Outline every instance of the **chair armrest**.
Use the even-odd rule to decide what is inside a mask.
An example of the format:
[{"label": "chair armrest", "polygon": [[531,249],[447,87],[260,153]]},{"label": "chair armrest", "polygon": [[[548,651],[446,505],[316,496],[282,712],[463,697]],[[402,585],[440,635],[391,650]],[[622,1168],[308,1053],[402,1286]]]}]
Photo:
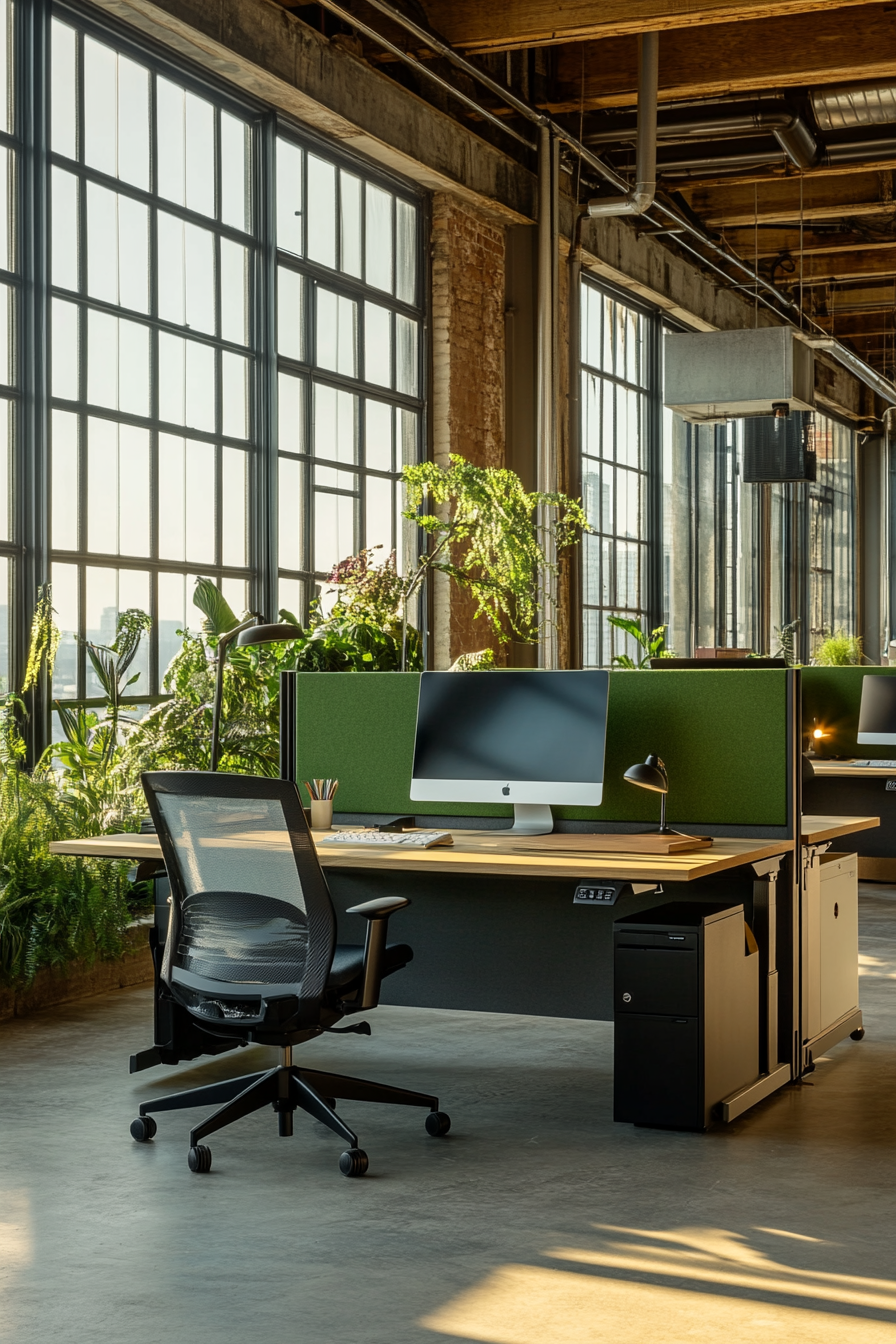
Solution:
[{"label": "chair armrest", "polygon": [[410,902],[408,898],[393,897],[375,899],[350,908],[346,912],[360,915],[368,921],[365,943],[362,982],[357,1001],[351,1001],[351,1011],[366,1011],[377,1006],[381,987],[383,959],[386,943],[389,915],[408,906]]},{"label": "chair armrest", "polygon": [[346,914],[358,914],[368,919],[387,918],[392,913],[409,905],[409,899],[397,897],[382,897],[348,908]]}]

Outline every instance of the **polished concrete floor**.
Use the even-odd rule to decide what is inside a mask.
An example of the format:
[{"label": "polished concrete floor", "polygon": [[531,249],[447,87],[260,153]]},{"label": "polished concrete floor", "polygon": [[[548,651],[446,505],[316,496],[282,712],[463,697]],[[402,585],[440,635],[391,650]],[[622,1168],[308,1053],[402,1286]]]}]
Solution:
[{"label": "polished concrete floor", "polygon": [[444,1141],[426,1137],[419,1112],[343,1104],[372,1160],[367,1179],[348,1181],[336,1169],[341,1142],[318,1124],[297,1118],[295,1138],[281,1141],[268,1111],[213,1137],[214,1171],[195,1177],[186,1167],[187,1114],[163,1115],[153,1144],[134,1145],[127,1130],[140,1098],[250,1067],[250,1051],[195,1067],[127,1075],[128,1052],[149,1043],[150,999],[147,989],[123,991],[0,1026],[0,1338],[20,1344],[249,1344],[425,1344],[453,1340],[500,1344],[645,1344],[769,1340],[821,1344],[896,1342],[896,890],[869,886],[862,896],[862,996],[867,1038],[832,1048],[807,1086],[787,1089],[729,1127],[698,1135],[636,1129],[611,1122],[612,1027],[588,1022],[392,1008],[376,1010],[372,1039],[328,1037],[303,1051],[308,1062],[437,1092],[455,1124]]}]

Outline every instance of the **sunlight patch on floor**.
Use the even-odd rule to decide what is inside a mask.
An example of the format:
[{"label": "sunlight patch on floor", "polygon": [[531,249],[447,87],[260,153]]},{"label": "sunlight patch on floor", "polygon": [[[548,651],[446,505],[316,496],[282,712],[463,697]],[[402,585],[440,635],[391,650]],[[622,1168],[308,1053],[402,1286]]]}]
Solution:
[{"label": "sunlight patch on floor", "polygon": [[[775,1340],[798,1344],[896,1344],[896,1282],[791,1266],[776,1260],[741,1234],[710,1228],[681,1228],[665,1232],[597,1225],[600,1241],[593,1247],[549,1249],[546,1257],[582,1266],[579,1270],[510,1264],[494,1270],[486,1279],[419,1322],[429,1329],[445,1335],[492,1344],[680,1344],[717,1339],[733,1344],[764,1339],[773,1331]],[[825,1245],[823,1241],[781,1229],[754,1229],[760,1235]],[[871,1319],[853,1314],[849,1308],[887,1313],[888,1320]]]}]

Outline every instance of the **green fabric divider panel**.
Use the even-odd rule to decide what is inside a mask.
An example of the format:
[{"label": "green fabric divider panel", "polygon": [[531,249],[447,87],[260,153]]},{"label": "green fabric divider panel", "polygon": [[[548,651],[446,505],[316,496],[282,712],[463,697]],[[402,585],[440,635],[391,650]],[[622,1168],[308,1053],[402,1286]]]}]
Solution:
[{"label": "green fabric divider panel", "polygon": [[[598,808],[555,808],[560,819],[658,822],[659,796],[623,782],[624,771],[652,751],[661,756],[669,771],[668,819],[676,825],[786,825],[786,672],[782,670],[617,671],[611,672],[603,804]],[[302,673],[297,676],[297,774],[300,781],[316,776],[340,779],[335,805],[337,812],[509,817],[513,810],[508,805],[414,802],[409,797],[419,679],[416,673]]]},{"label": "green fabric divider panel", "polygon": [[864,759],[893,759],[893,746],[873,746],[857,743],[858,723],[863,682],[866,675],[896,675],[896,668],[871,666],[807,667],[801,671],[802,695],[802,720],[804,734],[810,734],[817,725],[827,735],[813,747],[819,757],[850,757]]}]

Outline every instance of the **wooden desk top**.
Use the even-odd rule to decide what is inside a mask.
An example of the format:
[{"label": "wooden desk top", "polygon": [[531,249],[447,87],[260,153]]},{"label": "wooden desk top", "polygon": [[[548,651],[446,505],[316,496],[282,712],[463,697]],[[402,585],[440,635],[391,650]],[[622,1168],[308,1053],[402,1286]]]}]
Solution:
[{"label": "wooden desk top", "polygon": [[857,832],[878,827],[880,823],[880,817],[852,816],[813,816],[804,814],[802,819],[801,836],[803,845],[820,843]]},{"label": "wooden desk top", "polygon": [[[525,877],[622,879],[647,882],[692,880],[792,851],[792,840],[763,840],[717,839],[710,849],[668,856],[645,855],[552,853],[546,836],[544,856],[531,853],[532,838],[524,839],[528,853],[515,851],[520,839],[487,831],[456,831],[454,846],[421,850],[356,847],[339,850],[324,846],[317,850],[324,869],[382,870]],[[162,858],[157,836],[126,834],[56,842],[49,845],[52,853],[133,860]]]},{"label": "wooden desk top", "polygon": [[888,777],[896,777],[896,768],[892,767],[868,766],[858,766],[847,760],[840,761],[830,760],[812,760],[812,766],[814,774],[819,777],[881,778]]}]

